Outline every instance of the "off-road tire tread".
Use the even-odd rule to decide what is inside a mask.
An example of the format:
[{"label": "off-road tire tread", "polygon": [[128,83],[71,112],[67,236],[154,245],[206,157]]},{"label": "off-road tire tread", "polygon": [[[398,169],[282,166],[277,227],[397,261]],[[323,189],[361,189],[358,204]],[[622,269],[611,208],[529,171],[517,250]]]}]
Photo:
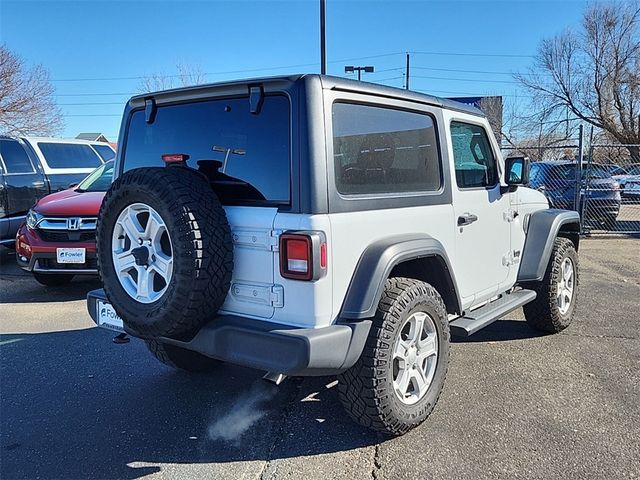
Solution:
[{"label": "off-road tire tread", "polygon": [[[537,295],[535,300],[523,306],[524,315],[527,322],[534,329],[548,333],[557,333],[568,327],[572,320],[578,300],[579,272],[578,256],[572,241],[566,238],[559,237],[554,240],[554,245],[550,259],[542,281],[529,283],[526,287],[536,291]],[[562,317],[556,304],[557,284],[555,280],[560,273],[561,265],[565,257],[569,255],[574,264],[575,285],[574,289],[573,304],[568,316]]]},{"label": "off-road tire tread", "polygon": [[[233,247],[230,229],[222,204],[204,176],[197,172],[181,167],[133,169],[119,177],[108,191],[101,206],[97,230],[98,248],[98,269],[107,297],[128,327],[141,337],[152,338],[163,336],[171,337],[191,334],[215,316],[225,299],[230,286],[233,264]],[[142,189],[158,199],[161,204],[168,205],[171,216],[182,221],[183,228],[169,232],[173,248],[175,292],[169,303],[163,296],[158,302],[158,307],[141,315],[142,308],[130,309],[115,300],[114,290],[120,289],[122,295],[126,295],[113,271],[111,256],[111,239],[113,224],[108,229],[101,220],[120,195],[130,195],[138,189]],[[175,258],[179,255],[188,258],[188,266],[181,271],[177,270]],[[130,203],[135,203],[135,197]]]},{"label": "off-road tire tread", "polygon": [[[450,335],[446,308],[440,295],[430,284],[409,278],[395,277],[387,280],[370,332],[361,356],[354,366],[338,376],[338,394],[341,402],[349,416],[358,423],[370,429],[392,435],[403,435],[423,422],[432,411],[441,393],[441,386],[434,401],[426,405],[419,415],[409,421],[401,417],[393,410],[390,397],[396,394],[392,391],[388,391],[385,379],[387,361],[392,355],[394,332],[404,320],[402,313],[406,310],[408,303],[419,296],[436,304],[440,313],[439,320],[443,328],[443,340],[449,343]],[[443,385],[445,380],[449,354],[447,348],[447,357],[444,363]]]}]

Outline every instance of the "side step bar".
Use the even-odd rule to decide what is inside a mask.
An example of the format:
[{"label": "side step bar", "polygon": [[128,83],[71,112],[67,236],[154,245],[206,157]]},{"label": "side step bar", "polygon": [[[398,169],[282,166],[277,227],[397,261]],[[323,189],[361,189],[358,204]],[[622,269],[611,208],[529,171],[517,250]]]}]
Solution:
[{"label": "side step bar", "polygon": [[450,329],[451,335],[466,337],[471,335],[483,328],[489,325],[503,316],[529,302],[536,298],[536,292],[532,290],[522,289],[514,292],[504,294],[499,298],[477,309],[470,312],[464,316],[450,322]]}]

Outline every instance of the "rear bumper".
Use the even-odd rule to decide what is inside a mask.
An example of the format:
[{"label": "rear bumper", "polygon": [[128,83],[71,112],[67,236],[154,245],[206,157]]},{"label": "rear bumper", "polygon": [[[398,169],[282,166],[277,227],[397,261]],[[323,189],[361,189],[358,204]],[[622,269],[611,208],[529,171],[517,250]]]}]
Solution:
[{"label": "rear bumper", "polygon": [[[218,317],[201,328],[191,340],[185,341],[161,337],[159,341],[197,352],[209,357],[235,364],[271,372],[302,376],[320,376],[340,373],[349,368],[357,361],[364,347],[371,325],[370,320],[346,323],[339,323],[326,327],[316,329],[296,328],[280,324],[237,316],[224,315]],[[87,307],[92,318],[97,325],[97,300],[107,301],[103,289],[90,291],[87,298]]]},{"label": "rear bumper", "polygon": [[[89,274],[94,275],[98,273],[97,270],[96,247],[95,242],[64,242],[56,243],[43,241],[34,231],[29,229],[23,224],[19,229],[16,236],[16,259],[18,266],[27,271],[42,273],[58,273],[81,274]],[[61,264],[57,262],[57,248],[84,248],[86,252],[85,255],[85,263],[79,264],[75,264],[69,263]]]}]

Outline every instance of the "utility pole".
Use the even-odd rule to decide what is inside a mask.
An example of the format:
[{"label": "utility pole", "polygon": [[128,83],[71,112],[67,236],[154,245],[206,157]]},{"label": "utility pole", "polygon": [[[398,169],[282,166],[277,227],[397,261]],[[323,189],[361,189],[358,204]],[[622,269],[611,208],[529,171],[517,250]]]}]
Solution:
[{"label": "utility pole", "polygon": [[406,55],[406,68],[405,81],[406,79],[405,88],[407,90],[409,90],[410,67],[410,55],[408,52]]},{"label": "utility pole", "polygon": [[320,0],[320,29],[321,69],[321,74],[324,75],[327,73],[326,70],[327,65],[326,58],[326,0]]}]

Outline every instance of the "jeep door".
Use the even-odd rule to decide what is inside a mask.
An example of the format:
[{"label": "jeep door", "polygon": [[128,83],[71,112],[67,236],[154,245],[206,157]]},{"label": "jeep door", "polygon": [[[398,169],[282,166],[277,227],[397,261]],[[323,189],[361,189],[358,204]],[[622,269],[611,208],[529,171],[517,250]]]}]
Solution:
[{"label": "jeep door", "polygon": [[453,169],[452,173],[456,252],[454,262],[462,300],[466,307],[485,301],[498,293],[500,285],[508,278],[511,246],[509,216],[510,212],[510,196],[501,192],[498,149],[492,134],[481,118],[462,114],[450,114],[448,123],[450,156],[454,161],[449,163]]}]

